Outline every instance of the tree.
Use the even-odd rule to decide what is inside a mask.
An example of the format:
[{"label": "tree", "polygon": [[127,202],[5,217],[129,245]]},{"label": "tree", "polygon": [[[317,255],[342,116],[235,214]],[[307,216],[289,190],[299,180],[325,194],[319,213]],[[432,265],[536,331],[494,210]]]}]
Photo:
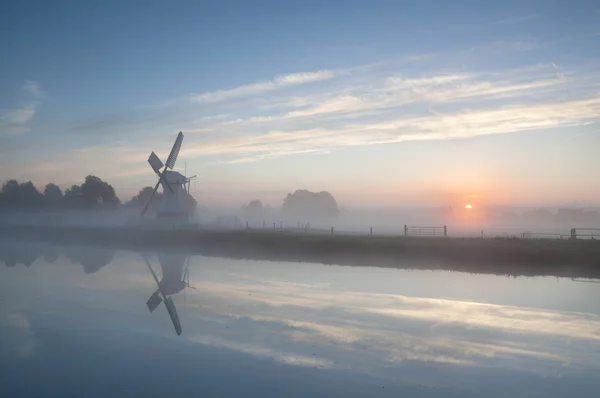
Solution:
[{"label": "tree", "polygon": [[66,206],[71,209],[78,209],[83,207],[82,193],[81,186],[77,185],[73,185],[65,191],[64,198],[64,202]]},{"label": "tree", "polygon": [[265,208],[260,200],[252,200],[247,204],[246,204],[241,207],[241,212],[246,219],[247,220],[255,221],[261,218],[265,219],[264,218],[265,214]]},{"label": "tree", "polygon": [[24,183],[20,183],[16,180],[12,179],[3,184],[2,189],[2,198],[3,206],[9,208],[25,209],[30,208],[41,208],[43,203],[43,197],[30,180]]},{"label": "tree", "polygon": [[[133,197],[127,202],[126,201],[125,206],[135,208],[140,208],[140,209],[144,206],[151,196],[153,191],[153,187],[148,186],[141,189],[138,194]],[[157,206],[160,202],[162,198],[162,193],[157,192],[152,199],[151,204],[150,202],[149,208],[153,208]]]},{"label": "tree", "polygon": [[[143,208],[151,196],[154,189],[153,187],[148,186],[141,189],[138,194],[133,197],[128,201],[125,204],[126,207],[135,208],[139,209]],[[197,203],[195,199],[189,194],[185,191],[184,202],[185,200],[186,209],[191,213],[196,209]],[[162,200],[163,194],[159,192],[156,192],[153,197],[149,205],[149,209],[156,209]]]},{"label": "tree", "polygon": [[251,200],[247,205],[243,205],[241,209],[244,212],[251,213],[249,214],[260,212],[263,210],[263,205],[261,201],[259,200]]},{"label": "tree", "polygon": [[61,190],[57,185],[53,183],[48,183],[45,187],[43,195],[44,195],[46,205],[50,208],[57,208],[63,206],[63,198],[64,200],[63,194]]},{"label": "tree", "polygon": [[328,192],[324,191],[317,193],[306,190],[297,190],[292,194],[288,194],[283,201],[282,212],[287,216],[304,220],[308,220],[334,218],[338,216],[339,212],[335,198]]},{"label": "tree", "polygon": [[193,214],[197,206],[197,202],[193,196],[186,192],[185,197],[186,208],[190,214]]},{"label": "tree", "polygon": [[96,176],[88,175],[85,180],[85,181],[81,186],[81,197],[83,205],[86,209],[109,208],[116,208],[120,203],[120,201],[116,195],[113,187]]}]

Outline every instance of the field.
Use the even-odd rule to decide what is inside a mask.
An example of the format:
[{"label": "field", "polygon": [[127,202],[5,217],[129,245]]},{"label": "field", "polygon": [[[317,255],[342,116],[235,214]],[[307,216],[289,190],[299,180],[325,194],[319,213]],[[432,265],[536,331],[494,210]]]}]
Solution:
[{"label": "field", "polygon": [[554,276],[600,278],[600,240],[569,240],[494,238],[487,239],[438,237],[433,238],[395,236],[357,236],[343,235],[335,236],[304,234],[285,234],[262,231],[155,230],[126,228],[35,227],[0,228],[0,237],[15,239],[31,239],[64,244],[91,244],[119,249],[142,250],[180,250],[189,254],[241,259],[298,262],[308,262],[357,266],[369,266],[417,269],[438,269],[520,276],[550,275]]}]

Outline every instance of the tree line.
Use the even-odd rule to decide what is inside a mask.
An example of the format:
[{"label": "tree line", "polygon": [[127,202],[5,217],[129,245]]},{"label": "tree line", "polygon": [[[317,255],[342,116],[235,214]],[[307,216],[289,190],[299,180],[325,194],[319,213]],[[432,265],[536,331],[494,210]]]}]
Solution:
[{"label": "tree line", "polygon": [[[138,194],[125,203],[121,202],[112,185],[93,175],[88,175],[82,184],[74,184],[63,192],[59,186],[53,183],[47,183],[41,193],[31,181],[21,182],[11,179],[3,183],[0,192],[0,211],[72,210],[94,210],[115,209],[123,207],[132,208],[142,208],[153,192],[153,187],[143,187]],[[161,201],[162,193],[156,192],[149,207],[154,207]],[[189,205],[195,207],[196,201],[188,194],[187,199]]]}]

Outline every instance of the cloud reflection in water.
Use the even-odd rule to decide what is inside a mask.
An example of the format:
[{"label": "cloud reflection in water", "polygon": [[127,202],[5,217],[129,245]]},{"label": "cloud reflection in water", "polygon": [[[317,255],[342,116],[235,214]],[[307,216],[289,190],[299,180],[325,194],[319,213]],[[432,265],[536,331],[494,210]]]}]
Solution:
[{"label": "cloud reflection in water", "polygon": [[[128,333],[131,340],[142,336],[158,336],[171,347],[189,343],[191,349],[220,349],[294,368],[361,375],[384,381],[388,387],[412,385],[445,391],[478,392],[524,388],[550,392],[557,386],[543,382],[549,378],[562,381],[565,391],[583,381],[591,385],[600,366],[600,318],[597,314],[531,306],[475,301],[468,298],[444,297],[447,291],[439,287],[457,280],[486,289],[484,276],[425,272],[430,285],[418,284],[424,273],[365,268],[333,267],[311,264],[298,265],[192,257],[190,261],[190,282],[197,290],[187,290],[185,302],[182,293],[174,295],[184,332],[180,337],[175,336],[166,313],[149,314],[144,303],[156,287],[141,256],[130,252],[102,253],[74,248],[56,253],[57,248],[27,250],[27,267],[21,267],[12,247],[9,268],[1,267],[0,287],[13,306],[2,307],[2,336],[19,336],[21,347],[15,355],[34,357],[39,347],[44,347],[44,333],[36,333],[36,323],[42,325],[40,314],[60,305],[72,315],[61,333],[84,334],[98,325],[112,333]],[[558,284],[551,277],[527,281],[533,295],[550,285],[554,295],[566,295],[576,284],[569,281]],[[495,283],[506,284],[506,294],[511,296],[516,281],[495,276]],[[378,288],[392,280],[398,281],[394,292],[384,292]],[[45,303],[34,300],[32,292],[48,298]],[[94,258],[88,265],[85,253]],[[40,257],[30,260],[34,251]],[[416,285],[420,295],[413,294]]]}]

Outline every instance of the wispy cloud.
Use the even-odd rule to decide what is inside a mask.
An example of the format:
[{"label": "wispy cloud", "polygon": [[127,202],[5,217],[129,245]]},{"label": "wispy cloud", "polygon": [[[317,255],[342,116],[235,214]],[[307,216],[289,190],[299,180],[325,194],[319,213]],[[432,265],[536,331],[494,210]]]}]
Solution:
[{"label": "wispy cloud", "polygon": [[32,330],[31,325],[27,316],[20,312],[13,312],[4,313],[0,318],[0,327],[10,332],[8,335],[7,339],[11,340],[10,344],[18,357],[25,358],[32,356],[40,344],[40,342]]},{"label": "wispy cloud", "polygon": [[30,95],[35,98],[41,98],[45,97],[45,93],[40,83],[36,82],[37,81],[27,80],[21,88],[22,91]]},{"label": "wispy cloud", "polygon": [[297,85],[309,83],[331,79],[335,77],[335,72],[327,70],[320,70],[322,71],[310,72],[294,73],[275,77],[273,80],[249,84],[229,89],[199,94],[193,94],[189,96],[190,101],[197,102],[217,102],[226,100],[232,98],[242,97],[255,95],[275,90],[281,87]]},{"label": "wispy cloud", "polygon": [[45,94],[40,84],[34,81],[26,81],[22,86],[20,90],[23,94],[24,98],[20,101],[21,105],[17,107],[8,109],[0,109],[0,135],[5,134],[17,134],[29,131],[29,127],[25,125],[33,119],[40,104],[39,100],[45,96]]},{"label": "wispy cloud", "polygon": [[[484,135],[516,133],[541,129],[574,128],[598,122],[599,79],[593,68],[568,69],[550,62],[518,65],[507,68],[479,69],[459,66],[443,69],[436,66],[444,57],[481,57],[489,53],[524,51],[536,47],[534,42],[494,42],[450,54],[418,55],[339,70],[322,70],[282,75],[232,88],[184,96],[156,109],[142,109],[80,122],[68,131],[94,134],[98,143],[85,158],[63,150],[52,159],[41,159],[37,165],[24,165],[18,168],[25,178],[34,178],[58,167],[77,181],[72,164],[82,164],[77,170],[90,170],[114,180],[138,172],[144,177],[147,153],[171,146],[173,132],[182,130],[186,136],[181,154],[197,164],[229,164],[253,162],[302,154],[324,154],[345,147],[364,147],[410,141],[465,139]],[[24,132],[34,116],[44,90],[34,82],[26,82],[21,92],[28,95],[30,102],[2,113],[3,131]],[[131,170],[131,158],[139,162],[139,171]],[[129,144],[131,151],[121,150]]]},{"label": "wispy cloud", "polygon": [[[337,367],[336,363],[355,371],[379,371],[381,376],[397,376],[389,367],[405,361],[466,366],[507,368],[524,372],[548,375],[580,369],[600,369],[600,363],[594,354],[599,339],[600,321],[597,315],[556,311],[446,299],[359,292],[262,279],[258,276],[238,279],[233,283],[206,281],[195,285],[201,293],[201,310],[188,312],[202,320],[221,317],[223,323],[230,325],[230,333],[213,335],[216,330],[205,327],[200,342],[272,358],[289,357],[288,353],[305,351],[307,347],[318,355],[316,364]],[[238,336],[231,331],[236,319],[244,320],[243,344],[237,343]],[[196,301],[193,296],[188,305],[193,309]]]},{"label": "wispy cloud", "polygon": [[530,15],[516,16],[499,20],[491,24],[494,25],[513,25],[521,23],[535,19],[539,15],[535,14],[528,14]]}]

